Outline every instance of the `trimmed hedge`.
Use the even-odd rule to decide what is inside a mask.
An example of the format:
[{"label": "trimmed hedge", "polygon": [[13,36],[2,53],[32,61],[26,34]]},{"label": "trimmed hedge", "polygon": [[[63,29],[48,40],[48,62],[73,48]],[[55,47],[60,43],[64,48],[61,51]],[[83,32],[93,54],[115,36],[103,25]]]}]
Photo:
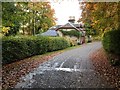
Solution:
[{"label": "trimmed hedge", "polygon": [[120,55],[120,30],[114,30],[112,31],[106,32],[103,37],[102,44],[103,42],[103,46],[104,48],[107,52],[115,54]]},{"label": "trimmed hedge", "polygon": [[32,36],[30,37],[4,37],[2,40],[2,63],[5,64],[20,60],[30,56],[42,54],[47,52],[52,51],[58,50],[66,48],[70,46],[69,42],[63,38],[57,37],[42,37]]}]

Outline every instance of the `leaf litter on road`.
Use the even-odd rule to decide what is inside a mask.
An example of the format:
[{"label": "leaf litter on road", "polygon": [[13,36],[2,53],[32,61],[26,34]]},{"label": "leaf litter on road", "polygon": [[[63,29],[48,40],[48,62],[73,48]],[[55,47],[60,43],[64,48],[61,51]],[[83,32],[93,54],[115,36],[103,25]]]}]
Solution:
[{"label": "leaf litter on road", "polygon": [[9,88],[14,88],[14,86],[15,86],[17,82],[19,82],[20,77],[21,77],[27,74],[39,66],[39,64],[50,59],[55,56],[61,53],[62,52],[56,52],[54,53],[49,54],[34,56],[29,58],[23,59],[25,60],[20,60],[20,61],[9,64],[2,66],[2,88],[6,89]]}]

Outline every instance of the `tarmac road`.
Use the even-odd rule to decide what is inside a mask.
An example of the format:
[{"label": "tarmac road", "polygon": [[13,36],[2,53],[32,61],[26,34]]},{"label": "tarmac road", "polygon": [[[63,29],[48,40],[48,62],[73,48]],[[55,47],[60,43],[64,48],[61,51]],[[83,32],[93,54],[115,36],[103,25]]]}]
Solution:
[{"label": "tarmac road", "polygon": [[41,64],[40,65],[39,67],[27,75],[21,78],[21,82],[20,82],[14,87],[17,88],[110,88],[111,86],[105,81],[103,81],[102,77],[100,77],[94,69],[94,67],[89,57],[89,54],[102,47],[101,42],[95,42],[91,43],[82,45],[78,48],[74,49],[64,52],[61,54],[54,57],[50,60]]}]

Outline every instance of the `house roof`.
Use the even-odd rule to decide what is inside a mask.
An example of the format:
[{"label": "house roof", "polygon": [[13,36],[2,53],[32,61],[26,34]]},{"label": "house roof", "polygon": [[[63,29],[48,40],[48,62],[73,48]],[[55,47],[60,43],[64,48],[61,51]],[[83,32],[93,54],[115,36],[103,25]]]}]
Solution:
[{"label": "house roof", "polygon": [[78,28],[82,28],[85,27],[81,24],[72,24],[76,27]]},{"label": "house roof", "polygon": [[60,27],[59,29],[75,29],[79,31],[79,29],[75,26],[73,26],[75,25],[69,22],[68,23]]},{"label": "house roof", "polygon": [[54,30],[65,29],[74,29],[78,31],[82,31],[85,30],[81,28],[83,28],[83,25],[79,24],[76,24],[68,22],[67,24],[63,25],[62,25]]},{"label": "house roof", "polygon": [[55,30],[63,25],[57,25],[55,26],[54,26],[48,29],[52,30]]},{"label": "house roof", "polygon": [[40,35],[47,36],[58,36],[57,32],[54,30],[49,30],[45,32]]},{"label": "house roof", "polygon": [[54,30],[65,29],[74,29],[79,31],[83,31],[84,30],[83,27],[85,27],[81,24],[76,24],[69,22],[64,25],[57,25],[50,28],[50,30]]}]

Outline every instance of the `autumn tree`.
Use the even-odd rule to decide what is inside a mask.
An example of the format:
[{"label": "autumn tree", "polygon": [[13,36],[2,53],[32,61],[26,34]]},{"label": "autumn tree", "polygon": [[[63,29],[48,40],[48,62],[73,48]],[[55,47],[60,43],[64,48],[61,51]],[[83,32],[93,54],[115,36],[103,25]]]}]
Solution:
[{"label": "autumn tree", "polygon": [[[11,25],[9,25],[15,22],[16,25],[17,23],[19,27],[16,29],[17,28],[12,29],[16,32],[14,34],[17,34],[18,31],[21,30],[23,34],[35,35],[35,34],[46,31],[49,28],[54,25],[55,25],[55,22],[54,11],[51,7],[49,2],[18,2],[14,3],[10,2],[8,3],[6,2],[2,4],[3,6],[3,11],[2,9],[3,15],[3,26],[7,27],[11,27]],[[11,29],[10,29],[8,33],[11,32]],[[10,23],[8,23],[9,21]],[[10,33],[12,34],[14,33]]]},{"label": "autumn tree", "polygon": [[35,34],[46,31],[47,30],[52,26],[56,24],[55,23],[54,11],[55,10],[51,9],[50,3],[48,2],[29,2],[29,4],[28,2],[26,6],[26,4],[21,4],[26,8],[22,9],[27,12],[24,12],[27,14],[24,16],[25,18],[24,20],[28,22],[24,23],[24,25],[28,24],[28,29],[25,29],[30,31],[26,31],[34,35]]},{"label": "autumn tree", "polygon": [[80,3],[82,4],[81,9],[83,10],[82,13],[82,18],[80,18],[81,22],[82,20],[84,24],[88,24],[90,25],[92,29],[97,30],[95,31],[99,33],[99,35],[105,32],[110,30],[117,29],[119,25],[118,20],[118,7],[119,3],[117,2],[83,2],[85,3]]}]

